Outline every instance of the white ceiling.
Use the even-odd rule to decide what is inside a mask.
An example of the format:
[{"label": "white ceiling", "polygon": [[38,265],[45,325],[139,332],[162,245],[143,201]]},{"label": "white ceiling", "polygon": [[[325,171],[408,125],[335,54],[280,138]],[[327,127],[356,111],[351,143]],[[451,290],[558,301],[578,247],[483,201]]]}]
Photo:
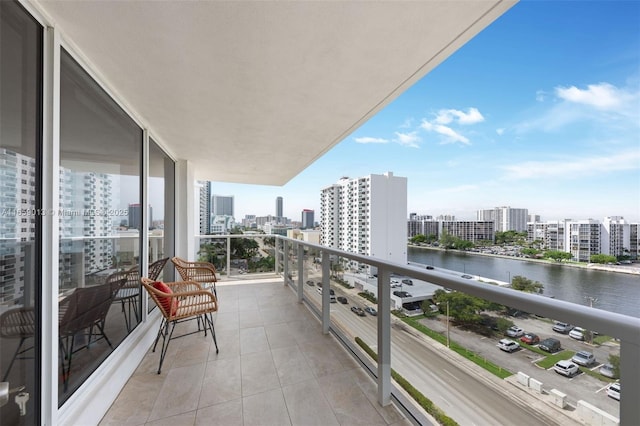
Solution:
[{"label": "white ceiling", "polygon": [[155,139],[177,158],[188,160],[194,165],[197,179],[243,183],[283,185],[342,140],[512,6],[516,0],[342,2],[338,1],[273,1],[259,2],[231,1],[37,1],[32,2],[61,32],[65,43],[69,43],[94,70],[107,87],[148,127]]}]

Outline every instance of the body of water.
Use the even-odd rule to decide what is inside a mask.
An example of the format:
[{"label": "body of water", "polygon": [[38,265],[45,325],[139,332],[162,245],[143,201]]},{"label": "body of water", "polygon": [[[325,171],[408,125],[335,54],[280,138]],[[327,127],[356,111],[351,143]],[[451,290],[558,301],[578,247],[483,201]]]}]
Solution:
[{"label": "body of water", "polygon": [[593,307],[640,318],[640,275],[601,271],[498,257],[478,255],[457,252],[408,247],[408,261],[438,267],[506,282],[518,275],[544,284],[544,294],[566,301],[588,306],[593,302]]}]

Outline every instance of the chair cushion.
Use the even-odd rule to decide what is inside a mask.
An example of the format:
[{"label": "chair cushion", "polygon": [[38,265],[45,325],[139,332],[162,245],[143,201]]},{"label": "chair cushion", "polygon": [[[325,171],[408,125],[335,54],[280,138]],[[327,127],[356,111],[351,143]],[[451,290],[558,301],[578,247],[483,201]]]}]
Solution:
[{"label": "chair cushion", "polygon": [[[176,298],[162,296],[158,296],[158,299],[164,312],[169,315],[173,315],[177,312],[178,306],[178,299]],[[153,282],[153,287],[158,290],[164,293],[171,294],[173,293],[170,287],[161,281]]]}]

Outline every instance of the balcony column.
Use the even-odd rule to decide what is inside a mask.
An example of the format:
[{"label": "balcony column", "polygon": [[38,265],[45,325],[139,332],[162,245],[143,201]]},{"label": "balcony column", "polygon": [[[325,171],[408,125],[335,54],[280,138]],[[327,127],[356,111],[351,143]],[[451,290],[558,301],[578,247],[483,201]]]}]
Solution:
[{"label": "balcony column", "polygon": [[276,276],[279,273],[280,269],[279,263],[280,259],[280,251],[281,239],[276,237],[274,243],[274,260],[275,272]]},{"label": "balcony column", "polygon": [[391,328],[391,317],[390,278],[390,271],[386,268],[378,268],[377,294],[378,304],[377,329],[378,363],[377,375],[378,395],[378,403],[382,406],[388,406],[391,402],[391,338],[390,334]]},{"label": "balcony column", "polygon": [[304,271],[304,247],[302,243],[298,243],[297,246],[298,268],[298,282],[297,291],[298,303],[302,303],[303,299]]},{"label": "balcony column", "polygon": [[621,394],[620,407],[620,425],[627,425],[636,424],[640,416],[640,404],[637,402],[640,401],[640,347],[636,342],[622,341],[620,347]]},{"label": "balcony column", "polygon": [[323,282],[322,291],[322,329],[324,334],[328,334],[330,326],[330,290],[330,254],[326,251],[322,251],[322,284]]},{"label": "balcony column", "polygon": [[289,258],[288,253],[289,251],[288,242],[287,240],[283,240],[283,267],[284,281],[284,285],[287,286],[288,285],[289,275]]},{"label": "balcony column", "polygon": [[195,179],[193,167],[189,161],[183,160],[178,160],[175,164],[175,245],[176,255],[188,259],[195,259],[196,252],[195,248],[196,244],[194,236],[197,235],[195,223],[195,205],[196,195]]},{"label": "balcony column", "polygon": [[227,236],[226,239],[226,248],[227,246],[226,254],[227,252],[226,261],[227,277],[229,278],[231,275],[231,237]]}]

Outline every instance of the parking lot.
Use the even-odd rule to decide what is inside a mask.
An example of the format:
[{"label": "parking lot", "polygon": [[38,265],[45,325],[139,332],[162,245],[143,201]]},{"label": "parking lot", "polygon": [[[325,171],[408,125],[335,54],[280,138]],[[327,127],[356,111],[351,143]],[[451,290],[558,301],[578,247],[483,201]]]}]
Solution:
[{"label": "parking lot", "polygon": [[[543,383],[544,391],[555,389],[567,394],[569,404],[575,408],[577,400],[583,400],[619,418],[619,402],[607,396],[606,391],[607,383],[582,373],[570,378],[557,374],[552,368],[545,370],[535,364],[542,356],[525,348],[509,353],[499,349],[497,345],[498,341],[507,336],[497,336],[493,338],[489,338],[450,326],[450,338],[462,346],[482,356],[486,359],[514,373],[522,372]],[[610,354],[619,355],[619,345],[612,341],[599,346],[576,340],[565,334],[561,334],[553,331],[551,321],[533,316],[529,318],[509,318],[526,332],[532,332],[538,335],[542,340],[551,336],[561,341],[562,348],[576,352],[582,350],[592,352],[596,358],[596,363],[588,367],[597,371],[600,365],[607,362]],[[436,331],[446,333],[446,319],[441,315],[434,319],[425,319],[421,321],[424,325]],[[519,337],[510,339],[519,341]]]}]

